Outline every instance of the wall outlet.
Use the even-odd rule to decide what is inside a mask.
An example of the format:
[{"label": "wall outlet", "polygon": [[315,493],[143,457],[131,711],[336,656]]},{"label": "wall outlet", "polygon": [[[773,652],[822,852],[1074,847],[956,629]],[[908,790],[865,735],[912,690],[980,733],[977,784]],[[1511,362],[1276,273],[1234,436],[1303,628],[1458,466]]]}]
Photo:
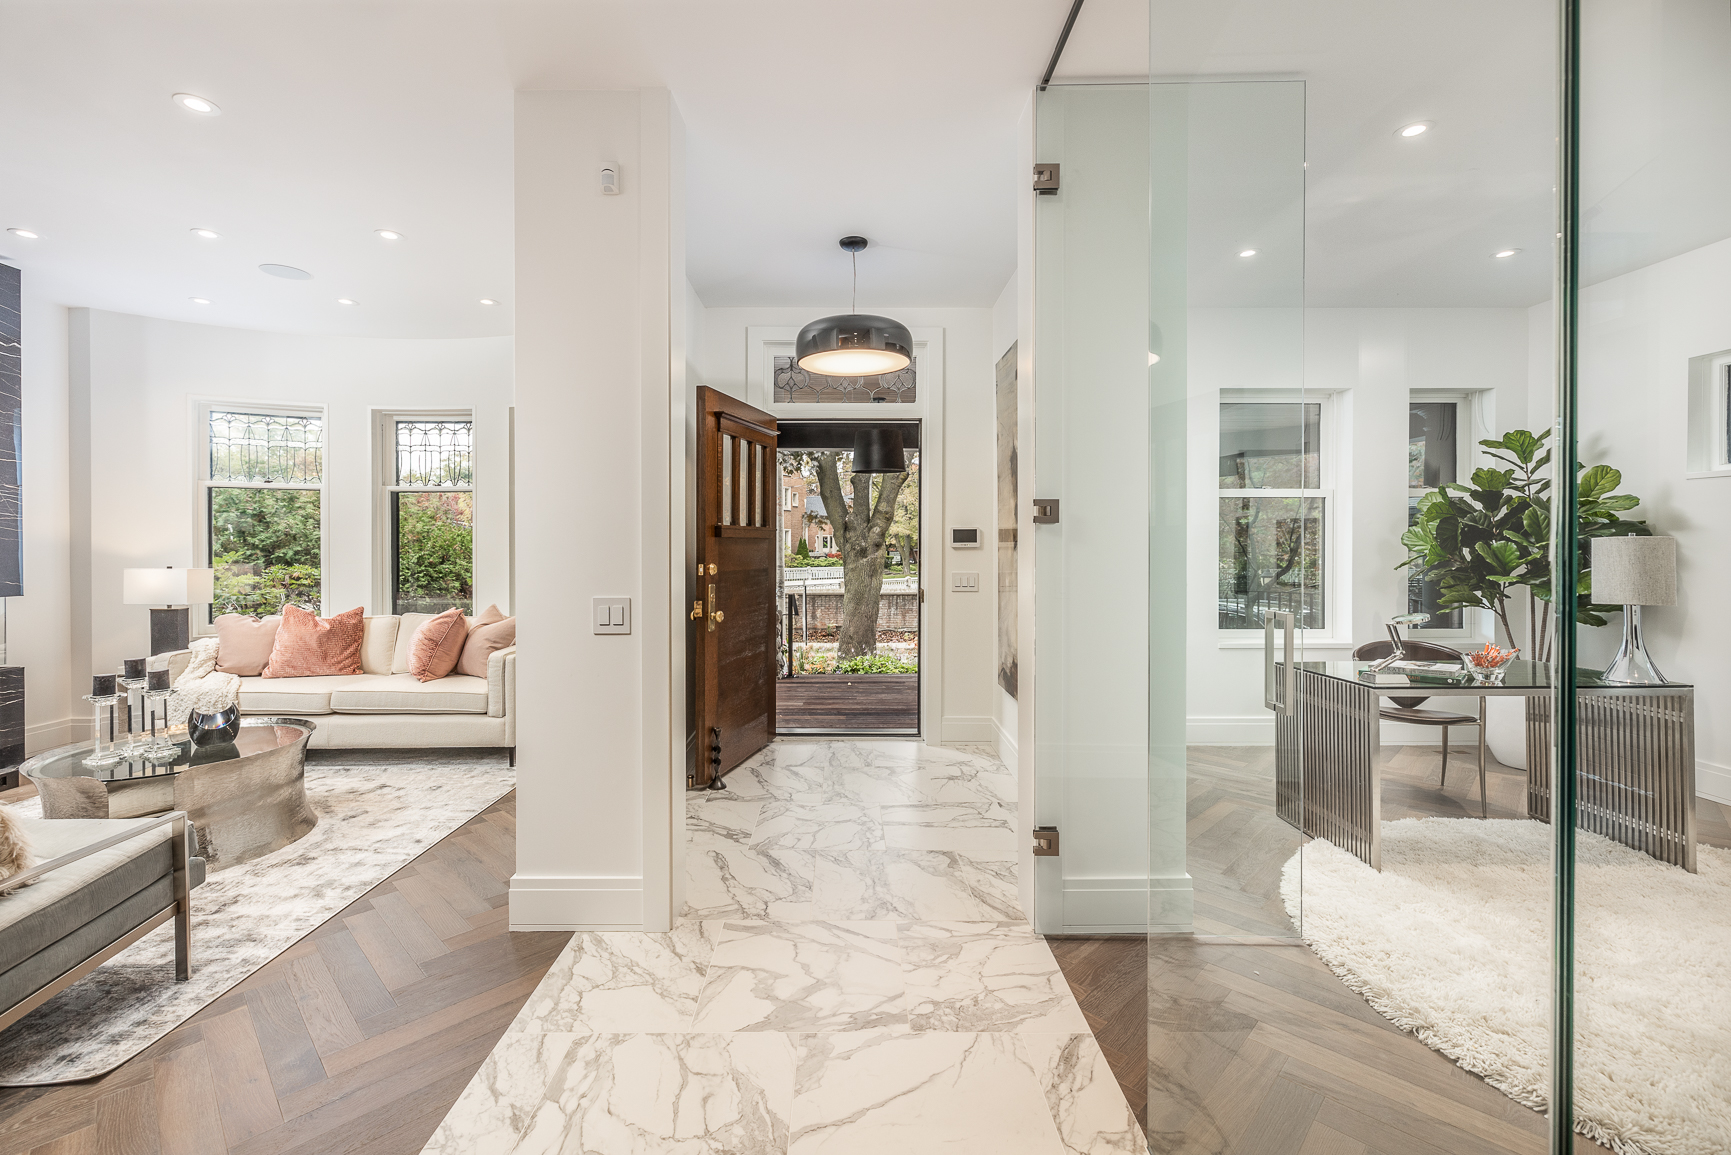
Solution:
[{"label": "wall outlet", "polygon": [[592,611],[593,633],[598,634],[631,634],[630,598],[597,597],[592,600]]},{"label": "wall outlet", "polygon": [[968,592],[975,593],[979,592],[979,574],[975,572],[952,571],[952,581],[951,588],[952,592]]}]

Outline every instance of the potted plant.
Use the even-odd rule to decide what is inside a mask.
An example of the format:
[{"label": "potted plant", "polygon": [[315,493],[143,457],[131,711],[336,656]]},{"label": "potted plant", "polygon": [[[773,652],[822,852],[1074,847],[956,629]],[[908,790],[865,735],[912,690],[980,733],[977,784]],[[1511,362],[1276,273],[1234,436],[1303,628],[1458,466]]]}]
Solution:
[{"label": "potted plant", "polygon": [[[1516,429],[1499,439],[1479,441],[1493,459],[1509,467],[1475,469],[1469,484],[1449,483],[1418,499],[1418,520],[1401,537],[1410,554],[1397,568],[1413,568],[1439,583],[1445,608],[1482,608],[1491,611],[1509,647],[1516,645],[1508,607],[1517,586],[1527,590],[1527,657],[1548,662],[1552,651],[1551,480],[1544,474],[1553,454],[1544,446],[1551,434]],[[1638,496],[1613,492],[1621,482],[1620,471],[1602,464],[1587,468],[1577,462],[1580,549],[1577,592],[1590,593],[1591,539],[1615,535],[1651,535],[1646,521],[1623,519],[1620,514],[1640,504]],[[1524,768],[1524,739],[1517,732],[1511,741],[1507,717],[1489,733],[1499,761]],[[1575,622],[1596,627],[1606,624],[1605,614],[1621,607],[1580,602],[1576,608]],[[1508,714],[1508,708],[1497,705],[1496,713]]]}]

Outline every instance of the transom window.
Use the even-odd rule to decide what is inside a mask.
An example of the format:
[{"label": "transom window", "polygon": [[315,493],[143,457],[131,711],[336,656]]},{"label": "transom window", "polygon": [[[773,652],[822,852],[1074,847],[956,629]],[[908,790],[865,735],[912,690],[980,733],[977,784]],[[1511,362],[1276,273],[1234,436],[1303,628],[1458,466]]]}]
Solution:
[{"label": "transom window", "polygon": [[212,405],[204,407],[205,467],[201,480],[208,560],[216,575],[210,617],[231,612],[259,616],[277,613],[288,603],[319,613],[322,602],[324,415],[320,412]]},{"label": "transom window", "polygon": [[456,606],[468,615],[474,608],[473,421],[467,418],[440,416],[388,416],[384,423],[388,459],[395,464],[384,488],[388,532],[390,612],[437,613]]},{"label": "transom window", "polygon": [[914,403],[917,399],[917,362],[894,373],[861,377],[833,377],[800,369],[791,355],[777,355],[773,361],[773,397],[776,402],[811,403]]},{"label": "transom window", "polygon": [[1327,561],[1332,494],[1325,484],[1333,471],[1324,441],[1327,401],[1229,394],[1219,409],[1218,528],[1219,539],[1218,624],[1221,630],[1261,630],[1268,612],[1291,612],[1302,629],[1326,629]]}]

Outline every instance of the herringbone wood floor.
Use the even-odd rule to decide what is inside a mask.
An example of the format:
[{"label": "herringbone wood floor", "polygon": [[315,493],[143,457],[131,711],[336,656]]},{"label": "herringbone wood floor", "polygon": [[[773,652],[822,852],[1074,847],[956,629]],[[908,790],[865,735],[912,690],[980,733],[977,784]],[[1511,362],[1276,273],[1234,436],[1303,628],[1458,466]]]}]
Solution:
[{"label": "herringbone wood floor", "polygon": [[[1140,1115],[1152,1152],[1199,1155],[1540,1155],[1547,1150],[1545,1118],[1508,1098],[1389,1023],[1302,946],[1246,946],[1179,937],[1133,938],[1048,940],[1119,1081]],[[1205,935],[1284,936],[1294,933],[1278,898],[1279,871],[1298,845],[1295,834],[1272,813],[1272,748],[1193,747],[1189,753],[1189,867],[1196,884],[1196,929]],[[1478,815],[1476,762],[1456,751],[1444,789],[1437,780],[1441,754],[1435,747],[1402,747],[1384,750],[1384,818]],[[1524,773],[1492,762],[1487,778],[1491,818],[1525,817]],[[1698,838],[1713,845],[1731,846],[1726,807],[1702,799],[1698,808]],[[1577,1135],[1576,1152],[1602,1152],[1602,1148]]]},{"label": "herringbone wood floor", "polygon": [[514,792],[460,828],[111,1075],[84,1084],[0,1091],[0,1151],[13,1155],[410,1155],[417,1154],[569,938],[559,933],[509,933],[506,929],[506,883],[514,870]]}]

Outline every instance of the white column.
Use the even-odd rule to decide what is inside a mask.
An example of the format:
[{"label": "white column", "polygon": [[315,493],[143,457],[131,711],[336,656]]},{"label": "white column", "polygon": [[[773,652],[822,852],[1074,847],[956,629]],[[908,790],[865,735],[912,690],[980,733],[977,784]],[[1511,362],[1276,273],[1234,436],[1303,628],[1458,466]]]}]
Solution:
[{"label": "white column", "polygon": [[[683,350],[676,359],[673,334],[683,330],[682,135],[667,92],[519,92],[516,105],[516,503],[518,650],[518,869],[510,887],[510,925],[514,930],[665,928],[671,916],[675,781],[683,785],[684,637],[670,627],[677,576],[683,573]],[[633,633],[595,636],[589,606],[594,596],[632,597]],[[616,167],[620,193],[603,195],[599,172]]]}]

